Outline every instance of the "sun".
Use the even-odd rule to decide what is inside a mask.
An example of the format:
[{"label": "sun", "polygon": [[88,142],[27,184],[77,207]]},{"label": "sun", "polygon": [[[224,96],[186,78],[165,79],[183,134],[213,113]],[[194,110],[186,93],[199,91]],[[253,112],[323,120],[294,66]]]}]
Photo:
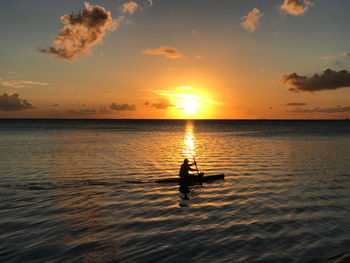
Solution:
[{"label": "sun", "polygon": [[179,87],[167,90],[159,90],[155,93],[167,97],[171,106],[168,115],[176,118],[187,119],[194,119],[211,118],[213,110],[215,105],[219,105],[221,103],[208,98],[210,94],[205,93],[203,90],[195,89],[188,86]]},{"label": "sun", "polygon": [[184,110],[185,112],[190,114],[197,113],[199,108],[199,104],[198,101],[188,98],[184,98],[184,101],[183,101],[181,106]]}]

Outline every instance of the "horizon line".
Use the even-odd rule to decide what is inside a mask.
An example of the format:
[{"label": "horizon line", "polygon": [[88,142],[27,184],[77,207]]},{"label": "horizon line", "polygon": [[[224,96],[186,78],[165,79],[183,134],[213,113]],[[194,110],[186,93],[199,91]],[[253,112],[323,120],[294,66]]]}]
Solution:
[{"label": "horizon line", "polygon": [[350,119],[350,118],[338,118],[316,119],[318,118],[312,119],[291,119],[285,118],[275,119],[261,118],[243,119],[245,118],[239,119],[240,118],[234,119],[184,119],[176,118],[172,119],[160,118],[155,119],[147,118],[4,118],[0,117],[0,120],[154,120],[175,121],[228,121],[327,121],[331,120],[338,121],[342,120],[345,121],[349,121]]}]

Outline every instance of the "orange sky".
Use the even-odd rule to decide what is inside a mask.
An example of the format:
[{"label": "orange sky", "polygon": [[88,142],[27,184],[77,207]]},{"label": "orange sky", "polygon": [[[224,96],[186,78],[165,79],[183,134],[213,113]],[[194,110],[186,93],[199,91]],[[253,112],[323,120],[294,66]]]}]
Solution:
[{"label": "orange sky", "polygon": [[[280,0],[278,5],[266,1],[233,1],[223,0],[218,6],[215,1],[153,0],[114,2],[103,0],[83,4],[79,2],[48,0],[45,6],[31,5],[17,1],[15,5],[0,2],[0,13],[4,22],[0,24],[0,33],[7,36],[0,49],[0,118],[142,118],[271,119],[350,118],[350,74],[347,70],[350,65],[350,38],[348,32],[348,16],[345,7],[350,7],[347,1],[338,0],[327,3],[320,1],[296,1],[297,5],[289,5],[290,1]],[[23,20],[16,20],[14,14],[18,14]]]}]

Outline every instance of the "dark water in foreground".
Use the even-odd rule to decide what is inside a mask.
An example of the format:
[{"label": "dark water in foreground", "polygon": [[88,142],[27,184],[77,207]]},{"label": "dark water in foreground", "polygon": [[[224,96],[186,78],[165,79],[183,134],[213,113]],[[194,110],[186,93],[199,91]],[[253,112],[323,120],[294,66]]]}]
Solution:
[{"label": "dark water in foreground", "polygon": [[[320,262],[336,255],[350,251],[350,121],[171,121],[21,120],[0,120],[0,262]],[[154,183],[155,179],[177,176],[182,159],[196,155],[199,168],[207,174],[226,173],[225,180],[190,187],[187,200],[175,184],[163,185]]]}]

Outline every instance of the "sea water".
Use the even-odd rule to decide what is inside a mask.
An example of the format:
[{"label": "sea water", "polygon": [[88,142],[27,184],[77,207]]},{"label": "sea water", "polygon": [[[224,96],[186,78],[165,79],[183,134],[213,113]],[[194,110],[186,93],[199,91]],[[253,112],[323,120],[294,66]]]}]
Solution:
[{"label": "sea water", "polygon": [[[319,262],[350,251],[350,121],[248,121],[170,120],[0,120],[0,262]],[[197,160],[198,169],[208,175],[225,173],[225,180],[189,186],[186,192],[176,184],[156,184],[157,179],[176,177],[183,159]]]}]

